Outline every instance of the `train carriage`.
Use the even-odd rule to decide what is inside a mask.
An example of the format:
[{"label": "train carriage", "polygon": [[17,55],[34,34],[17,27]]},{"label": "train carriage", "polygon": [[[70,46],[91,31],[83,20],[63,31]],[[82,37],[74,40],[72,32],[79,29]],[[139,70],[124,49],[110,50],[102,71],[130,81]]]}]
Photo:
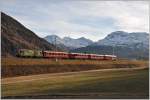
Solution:
[{"label": "train carriage", "polygon": [[91,54],[91,59],[100,60],[104,60],[104,55]]},{"label": "train carriage", "polygon": [[116,60],[116,56],[114,55],[104,55],[104,60]]},{"label": "train carriage", "polygon": [[44,57],[47,58],[65,58],[63,59],[67,58],[65,59],[69,58],[68,53],[64,52],[58,52],[48,51],[44,51],[43,54]]},{"label": "train carriage", "polygon": [[23,49],[19,49],[17,53],[17,56],[22,57],[30,57],[34,56],[34,54],[33,50]]},{"label": "train carriage", "polygon": [[75,59],[88,59],[88,55],[87,54],[79,53],[74,53],[75,55]]},{"label": "train carriage", "polygon": [[74,53],[70,53],[68,55],[70,60],[71,59],[75,59],[75,56],[78,54]]},{"label": "train carriage", "polygon": [[43,52],[40,50],[34,50],[34,57],[40,58],[43,57]]},{"label": "train carriage", "polygon": [[19,49],[17,55],[17,56],[22,57],[43,57],[42,51],[38,50],[34,50],[24,49]]}]

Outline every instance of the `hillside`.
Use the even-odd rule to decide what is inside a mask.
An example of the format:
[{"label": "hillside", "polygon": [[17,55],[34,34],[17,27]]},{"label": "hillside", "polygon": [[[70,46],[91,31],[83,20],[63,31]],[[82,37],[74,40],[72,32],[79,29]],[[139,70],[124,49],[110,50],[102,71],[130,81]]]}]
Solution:
[{"label": "hillside", "polygon": [[18,49],[30,49],[47,50],[54,50],[55,46],[49,43],[45,40],[37,36],[35,33],[28,29],[16,20],[2,12],[1,15],[1,41],[2,55],[3,57],[10,56],[15,56]]},{"label": "hillside", "polygon": [[129,33],[121,31],[115,31],[117,32],[113,32],[107,36],[103,39],[98,41],[99,42],[93,43],[93,44],[86,47],[78,48],[70,51],[73,52],[77,52],[88,53],[105,54],[113,54],[113,53],[119,57],[120,58],[137,59],[149,59],[149,34],[142,32],[133,33]]},{"label": "hillside", "polygon": [[76,39],[75,39],[68,37],[60,38],[59,36],[55,35],[49,35],[44,38],[44,39],[48,41],[50,43],[55,44],[55,40],[56,38],[56,43],[59,45],[63,45],[70,49],[80,48],[81,47],[85,47],[92,44],[94,42],[90,40],[83,37]]}]

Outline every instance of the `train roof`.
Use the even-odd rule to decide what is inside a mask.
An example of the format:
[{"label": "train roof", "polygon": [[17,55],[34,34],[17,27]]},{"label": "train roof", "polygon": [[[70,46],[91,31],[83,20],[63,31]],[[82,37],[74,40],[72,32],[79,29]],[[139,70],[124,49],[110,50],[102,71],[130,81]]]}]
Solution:
[{"label": "train roof", "polygon": [[[88,55],[101,56],[106,56],[113,57],[117,57],[114,55],[105,55],[95,54],[91,54],[79,53],[69,53],[70,54],[75,54],[84,55]],[[67,53],[69,52],[62,52],[50,51],[43,51],[45,52],[58,53],[62,53],[69,54]]]},{"label": "train roof", "polygon": [[70,53],[73,54],[86,54],[84,53]]},{"label": "train roof", "polygon": [[56,53],[66,53],[68,52],[64,52],[52,51],[43,51],[45,52]]},{"label": "train roof", "polygon": [[91,54],[79,53],[70,53],[73,54],[78,54],[87,55],[100,56],[106,56],[113,57],[117,57],[114,55],[105,55],[95,54]]},{"label": "train roof", "polygon": [[107,56],[112,57],[116,57],[116,55],[104,55]]},{"label": "train roof", "polygon": [[[92,55],[100,55],[98,54],[89,54]],[[99,56],[103,56],[105,55],[101,55]]]},{"label": "train roof", "polygon": [[37,51],[41,51],[43,50],[31,49],[17,49],[20,50],[28,50]]}]

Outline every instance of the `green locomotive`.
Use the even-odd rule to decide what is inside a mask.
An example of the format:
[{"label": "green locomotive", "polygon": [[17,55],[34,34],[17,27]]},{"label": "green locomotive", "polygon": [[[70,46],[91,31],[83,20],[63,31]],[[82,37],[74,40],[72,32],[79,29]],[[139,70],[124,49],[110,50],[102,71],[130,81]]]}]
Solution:
[{"label": "green locomotive", "polygon": [[18,51],[17,56],[20,57],[43,57],[43,54],[41,50],[33,50],[25,49],[21,49],[19,50]]}]

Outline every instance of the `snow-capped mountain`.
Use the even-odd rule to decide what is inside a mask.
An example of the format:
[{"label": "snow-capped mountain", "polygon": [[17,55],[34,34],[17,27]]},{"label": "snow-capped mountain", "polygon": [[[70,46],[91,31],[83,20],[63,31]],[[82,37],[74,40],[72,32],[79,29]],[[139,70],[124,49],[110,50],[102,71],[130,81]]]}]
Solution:
[{"label": "snow-capped mountain", "polygon": [[50,35],[43,38],[48,41],[50,43],[55,44],[55,42],[58,44],[63,44],[63,40],[59,37],[56,35]]},{"label": "snow-capped mountain", "polygon": [[93,43],[92,41],[83,37],[77,39],[73,39],[69,37],[64,37],[63,40],[65,45],[69,47],[80,48],[81,47],[85,47]]},{"label": "snow-capped mountain", "polygon": [[146,47],[148,47],[149,43],[149,34],[144,32],[137,32],[129,33],[121,31],[115,31],[117,32],[113,32],[104,38],[104,39],[98,41],[98,43],[97,41],[95,45],[101,45],[114,46],[118,46],[116,45],[120,46],[127,45],[140,44]]},{"label": "snow-capped mountain", "polygon": [[72,49],[76,48],[85,47],[92,44],[94,42],[90,40],[83,37],[76,39],[75,39],[68,37],[61,38],[55,35],[49,35],[50,36],[46,36],[44,39],[53,44],[55,44],[55,38],[56,40],[57,45],[58,44],[62,44],[66,46],[67,47],[68,47]]}]

